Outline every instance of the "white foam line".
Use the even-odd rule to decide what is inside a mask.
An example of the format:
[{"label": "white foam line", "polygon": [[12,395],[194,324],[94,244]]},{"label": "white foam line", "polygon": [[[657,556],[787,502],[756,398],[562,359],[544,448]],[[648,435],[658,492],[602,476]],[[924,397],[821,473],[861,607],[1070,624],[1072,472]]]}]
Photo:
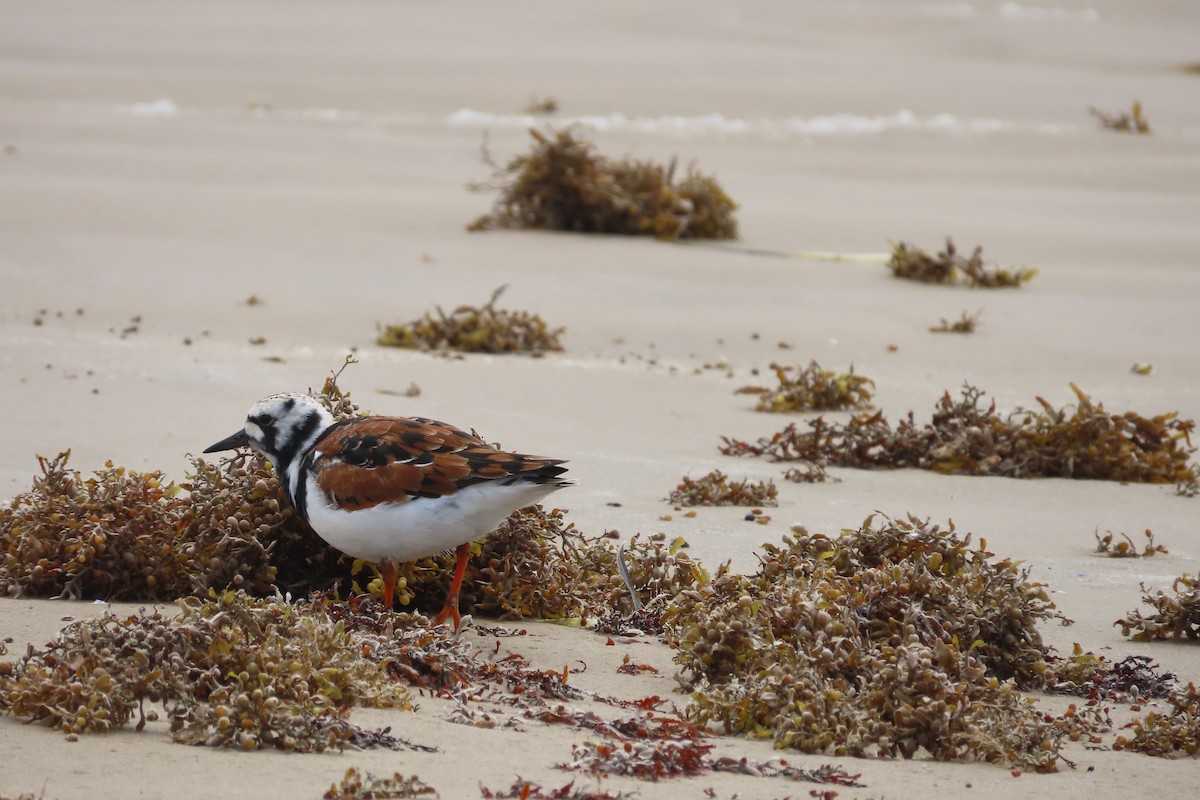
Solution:
[{"label": "white foam line", "polygon": [[1058,7],[1023,6],[1015,2],[1004,2],[999,6],[998,13],[1002,18],[1032,20],[1059,20],[1080,19],[1087,22],[1096,22],[1099,18],[1099,13],[1094,9],[1089,8],[1078,10],[1070,10]]},{"label": "white foam line", "polygon": [[[725,135],[826,136],[877,134],[892,130],[923,131],[956,134],[983,134],[1022,129],[1018,125],[998,119],[982,118],[961,119],[945,112],[922,119],[907,109],[890,115],[870,116],[850,114],[838,114],[810,117],[762,118],[754,120],[727,117],[718,113],[697,116],[629,117],[618,112],[613,114],[547,118],[521,114],[509,115],[461,109],[447,116],[446,123],[452,127],[511,128],[538,127],[549,122],[556,126],[578,125],[599,131],[626,131],[675,135],[716,133]],[[1052,125],[1023,126],[1040,133],[1060,133],[1065,129]]]},{"label": "white foam line", "polygon": [[[1099,12],[1092,8],[1076,9],[1067,9],[1059,7],[1026,6],[1015,2],[1004,2],[994,8],[994,13],[1001,18],[1027,20],[1080,20],[1089,23],[1099,21]],[[978,16],[981,12],[968,2],[948,3],[922,3],[916,6],[918,12],[930,16],[965,19]]]},{"label": "white foam line", "polygon": [[168,118],[209,114],[234,115],[245,114],[257,117],[310,121],[318,123],[365,125],[375,127],[407,127],[440,123],[452,127],[525,129],[529,128],[578,126],[601,132],[628,132],[679,137],[686,136],[761,136],[777,138],[877,135],[890,131],[909,131],[948,134],[991,134],[1009,131],[1022,131],[1057,136],[1070,130],[1070,126],[1047,124],[1019,124],[991,118],[960,118],[947,112],[921,118],[908,109],[893,114],[872,116],[844,113],[818,116],[746,119],[727,116],[718,112],[700,115],[668,115],[653,117],[631,117],[618,111],[611,114],[544,117],[525,114],[497,114],[464,108],[441,118],[426,114],[372,114],[355,110],[330,108],[274,109],[264,105],[252,104],[239,108],[205,109],[181,106],[168,97],[122,107],[135,116]]}]

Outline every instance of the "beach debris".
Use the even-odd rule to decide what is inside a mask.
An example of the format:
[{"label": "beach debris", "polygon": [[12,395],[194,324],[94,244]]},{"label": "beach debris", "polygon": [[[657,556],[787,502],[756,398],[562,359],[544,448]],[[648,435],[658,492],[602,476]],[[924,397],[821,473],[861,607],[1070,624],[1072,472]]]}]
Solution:
[{"label": "beach debris", "polygon": [[982,407],[983,391],[967,383],[956,401],[946,391],[938,402],[930,423],[918,426],[911,411],[894,428],[880,411],[855,415],[846,423],[831,421],[822,416],[807,422],[807,433],[794,423],[752,444],[724,435],[720,449],[726,455],[768,457],[777,461],[825,461],[832,466],[860,468],[920,468],[947,474],[992,475],[1018,478],[1059,477],[1143,483],[1176,484],[1180,493],[1195,492],[1200,482],[1200,467],[1190,462],[1193,421],[1179,419],[1176,411],[1147,417],[1132,411],[1111,414],[1072,383],[1077,405],[1056,408],[1039,396],[1040,411],[1020,408],[1005,416],[996,412],[995,403]]},{"label": "beach debris", "polygon": [[494,291],[488,302],[481,307],[461,305],[448,315],[439,306],[435,308],[436,314],[428,313],[423,317],[408,323],[383,326],[377,338],[378,345],[430,351],[436,350],[475,353],[528,353],[539,355],[549,352],[561,352],[563,348],[559,338],[566,328],[552,328],[537,314],[495,308],[495,303],[508,287],[504,284]]},{"label": "beach debris", "polygon": [[524,113],[532,115],[540,115],[544,116],[551,115],[558,112],[560,108],[559,102],[552,96],[548,95],[542,98],[533,95],[530,101],[524,109]]},{"label": "beach debris", "polygon": [[569,800],[633,800],[638,796],[636,792],[619,792],[615,794],[599,789],[574,788],[574,780],[556,789],[546,790],[540,785],[518,777],[509,790],[504,792],[495,792],[485,787],[481,787],[481,796],[487,800]]},{"label": "beach debris", "polygon": [[386,388],[380,388],[375,391],[381,395],[413,398],[422,395],[422,388],[415,382],[411,382],[406,390],[397,390]]},{"label": "beach debris", "polygon": [[98,618],[70,623],[44,650],[34,650],[0,670],[0,711],[70,733],[101,732],[125,726],[137,712],[137,731],[146,725],[145,703],[161,704],[170,722],[171,737],[176,742],[253,750],[263,746],[310,753],[349,745],[357,729],[343,718],[353,705],[407,709],[412,706],[409,690],[391,679],[384,664],[363,657],[364,648],[374,648],[375,641],[347,641],[347,633],[317,604],[290,605],[281,601],[256,599],[240,592],[224,592],[207,601],[181,600],[178,616],[142,610],[123,619],[109,612]]},{"label": "beach debris", "polygon": [[1136,99],[1132,104],[1130,112],[1108,113],[1093,107],[1089,107],[1089,113],[1097,119],[1102,129],[1120,132],[1143,134],[1151,133],[1150,125],[1144,115],[1142,104]]},{"label": "beach debris", "polygon": [[714,470],[699,478],[683,477],[678,485],[668,496],[668,502],[684,507],[697,506],[778,506],[778,490],[772,480],[753,482],[748,478],[740,480],[732,480],[720,470]]},{"label": "beach debris", "polygon": [[497,168],[489,181],[471,187],[476,190],[498,190],[500,194],[491,211],[467,226],[472,231],[513,228],[651,236],[665,240],[690,239],[735,239],[738,233],[734,212],[737,207],[714,178],[690,167],[682,179],[675,181],[675,161],[665,166],[648,161],[607,158],[595,152],[595,145],[567,129],[542,131],[529,129],[534,142],[532,152],[513,158],[505,167]]},{"label": "beach debris", "polygon": [[656,782],[664,778],[700,775],[707,771],[704,759],[713,746],[693,740],[612,743],[606,742],[586,742],[581,745],[572,745],[572,760],[559,765],[564,770],[580,770],[599,775],[623,775]]},{"label": "beach debris", "polygon": [[377,777],[368,772],[365,776],[355,767],[350,767],[346,772],[340,784],[332,784],[323,796],[323,800],[398,800],[405,798],[439,796],[434,788],[426,784],[416,775],[406,777],[397,771],[390,777]]},{"label": "beach debris", "polygon": [[928,331],[936,333],[954,333],[967,334],[975,332],[981,312],[982,311],[978,311],[973,314],[963,311],[960,318],[952,323],[945,318],[942,318],[939,325],[930,327]]},{"label": "beach debris", "polygon": [[584,771],[596,775],[621,775],[654,782],[667,778],[696,776],[713,772],[730,772],[764,778],[779,778],[862,788],[859,776],[834,765],[824,765],[816,769],[803,769],[791,766],[782,758],[761,762],[745,758],[715,757],[710,755],[715,746],[706,742],[709,737],[702,729],[683,719],[646,712],[638,716],[606,723],[598,720],[593,724],[580,725],[608,737],[605,741],[587,741],[580,745],[572,745],[572,761],[559,764],[558,768],[570,771]]},{"label": "beach debris", "polygon": [[783,479],[797,483],[813,483],[830,481],[835,483],[841,482],[841,478],[831,477],[827,471],[827,462],[824,458],[811,462],[805,462],[798,466],[790,468],[784,472]]},{"label": "beach debris", "polygon": [[806,367],[781,365],[773,362],[770,366],[778,381],[778,387],[744,386],[735,391],[739,394],[755,394],[759,396],[756,411],[778,413],[869,408],[875,382],[869,378],[855,374],[852,366],[848,373],[838,373],[823,368],[814,360]]},{"label": "beach debris", "polygon": [[1080,644],[1075,643],[1072,655],[1065,658],[1052,655],[1047,657],[1049,668],[1046,688],[1048,692],[1081,696],[1090,701],[1109,701],[1131,704],[1145,703],[1152,699],[1168,698],[1177,687],[1176,675],[1169,672],[1159,672],[1157,664],[1148,656],[1132,655],[1112,664],[1104,657],[1083,649]]},{"label": "beach debris", "polygon": [[937,283],[954,285],[964,283],[973,288],[1017,288],[1037,275],[1037,270],[1030,268],[1011,270],[986,266],[982,256],[982,246],[977,246],[969,258],[959,254],[951,238],[947,238],[944,250],[933,256],[918,246],[903,242],[892,243],[892,255],[887,264],[894,277],[926,283]]},{"label": "beach debris", "polygon": [[1116,558],[1137,557],[1151,557],[1158,553],[1164,554],[1169,553],[1165,546],[1155,543],[1152,531],[1148,529],[1144,532],[1147,541],[1140,553],[1137,546],[1131,538],[1124,532],[1119,533],[1120,540],[1116,539],[1112,531],[1107,531],[1104,536],[1099,535],[1098,528],[1094,533],[1097,543],[1096,552]]},{"label": "beach debris", "polygon": [[1098,709],[1073,709],[1058,718],[1037,710],[1023,692],[1044,686],[1048,652],[1036,625],[1045,619],[1067,622],[1050,601],[1044,585],[1028,581],[1028,569],[1009,559],[995,560],[983,542],[972,548],[971,538],[912,517],[901,521],[873,515],[857,530],[828,538],[796,526],[780,545],[765,544],[758,574],[736,575],[725,564],[705,586],[678,594],[663,614],[669,641],[679,648],[680,680],[694,701],[685,714],[699,727],[774,739],[777,747],[824,754],[908,758],[923,750],[938,760],[982,760],[1015,768],[1054,771],[1061,758],[1061,740],[1102,730],[1104,722]]},{"label": "beach debris", "polygon": [[1186,687],[1173,692],[1168,699],[1171,709],[1169,713],[1150,711],[1144,717],[1136,718],[1123,727],[1133,730],[1133,738],[1117,735],[1112,749],[1138,751],[1155,757],[1170,758],[1200,755],[1200,692],[1194,683],[1189,683]]},{"label": "beach debris", "polygon": [[1122,634],[1136,641],[1151,641],[1161,639],[1200,639],[1200,572],[1194,575],[1185,573],[1172,581],[1172,595],[1160,589],[1151,592],[1142,584],[1143,603],[1152,607],[1155,613],[1143,617],[1140,609],[1135,609],[1113,624],[1121,628]]},{"label": "beach debris", "polygon": [[1147,376],[1153,373],[1153,364],[1149,362],[1135,362],[1130,369],[1131,373],[1143,376]]}]

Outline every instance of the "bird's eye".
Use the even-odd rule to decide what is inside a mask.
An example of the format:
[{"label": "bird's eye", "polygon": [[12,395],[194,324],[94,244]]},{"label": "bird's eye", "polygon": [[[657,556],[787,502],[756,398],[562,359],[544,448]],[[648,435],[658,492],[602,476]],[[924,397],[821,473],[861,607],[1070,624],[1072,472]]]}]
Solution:
[{"label": "bird's eye", "polygon": [[272,424],[275,420],[275,417],[269,414],[260,414],[255,420],[260,426],[264,426]]}]

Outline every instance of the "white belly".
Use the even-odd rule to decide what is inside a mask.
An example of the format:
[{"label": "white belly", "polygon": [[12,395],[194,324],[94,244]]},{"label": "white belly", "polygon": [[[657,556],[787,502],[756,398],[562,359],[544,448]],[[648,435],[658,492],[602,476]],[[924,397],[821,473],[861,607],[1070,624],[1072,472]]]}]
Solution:
[{"label": "white belly", "polygon": [[314,478],[307,479],[307,514],[310,525],[330,545],[356,558],[377,561],[387,558],[399,562],[408,562],[435,555],[481,537],[493,531],[515,510],[538,502],[562,486],[528,483],[502,484],[492,481],[471,485],[450,496],[438,498],[418,498],[401,503],[386,503],[362,510],[346,511],[330,505]]}]

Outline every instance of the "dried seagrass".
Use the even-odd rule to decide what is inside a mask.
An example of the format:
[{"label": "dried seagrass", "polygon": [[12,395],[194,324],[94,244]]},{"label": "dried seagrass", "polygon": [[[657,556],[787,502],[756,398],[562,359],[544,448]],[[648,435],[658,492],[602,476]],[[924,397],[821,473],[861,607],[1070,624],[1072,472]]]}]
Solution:
[{"label": "dried seagrass", "polygon": [[[0,594],[116,600],[165,600],[235,587],[260,596],[272,594],[279,588],[296,594],[333,583],[348,575],[339,552],[325,544],[293,515],[269,464],[258,455],[238,454],[216,465],[193,457],[190,476],[178,485],[166,482],[161,472],[140,473],[110,464],[87,479],[68,467],[69,450],[51,459],[39,457],[40,473],[29,490],[0,510]],[[361,410],[336,384],[340,371],[328,378],[318,397],[339,420],[353,416]]]},{"label": "dried seagrass", "polygon": [[830,481],[835,482],[841,482],[841,478],[831,478],[827,471],[827,462],[824,458],[814,462],[808,462],[796,467],[790,468],[784,472],[784,479],[797,483],[813,483]]},{"label": "dried seagrass", "polygon": [[146,722],[145,704],[161,704],[170,722],[172,739],[180,743],[253,749],[267,747],[308,752],[348,746],[357,729],[343,719],[351,706],[409,708],[411,693],[388,675],[385,665],[362,656],[379,641],[349,633],[319,605],[292,606],[277,601],[257,600],[241,592],[226,592],[209,601],[180,601],[181,613],[174,617],[143,611],[122,619],[112,614],[68,625],[50,645],[0,669],[0,710],[74,734],[106,731],[125,726],[137,712],[139,731]]},{"label": "dried seagrass", "polygon": [[508,791],[493,791],[481,785],[481,796],[487,800],[634,800],[639,796],[635,793],[620,792],[613,794],[606,790],[598,789],[575,788],[573,781],[555,789],[545,789],[540,785],[518,777]]},{"label": "dried seagrass", "polygon": [[13,499],[0,513],[0,593],[15,596],[55,595],[76,598],[170,597],[189,589],[171,540],[175,531],[185,524],[186,502],[175,485],[165,482],[161,472],[141,473],[108,464],[88,480],[67,468],[70,450],[50,459],[38,456],[41,475],[34,478],[32,490]]},{"label": "dried seagrass", "polygon": [[1096,552],[1115,558],[1144,557],[1151,557],[1160,553],[1165,554],[1169,552],[1165,546],[1155,543],[1152,531],[1148,529],[1144,532],[1147,541],[1140,553],[1135,543],[1126,533],[1120,532],[1120,540],[1109,530],[1103,537],[1099,534],[1097,529],[1094,533],[1097,543]]},{"label": "dried seagrass", "polygon": [[333,784],[323,796],[323,800],[399,800],[403,798],[438,796],[437,791],[422,781],[415,774],[407,778],[397,771],[390,777],[377,777],[370,773],[363,776],[356,767],[351,767],[346,772],[340,784]]},{"label": "dried seagrass", "polygon": [[[548,510],[539,505],[515,511],[493,534],[473,545],[473,556],[467,567],[460,597],[461,606],[473,613],[504,620],[532,618],[555,619],[580,618],[585,614],[585,595],[580,590],[589,580],[578,564],[575,552],[586,545],[586,538],[565,520],[563,511],[557,508]],[[448,587],[455,559],[453,552],[399,566],[396,596],[399,602],[417,609],[439,609]]]},{"label": "dried seagrass", "polygon": [[1200,690],[1192,682],[1185,687],[1173,693],[1168,699],[1172,710],[1168,713],[1152,711],[1128,723],[1125,727],[1133,730],[1133,738],[1118,735],[1112,749],[1139,751],[1155,757],[1174,758],[1185,756],[1200,757]]},{"label": "dried seagrass", "polygon": [[922,749],[939,760],[980,760],[1043,771],[1055,770],[1061,740],[1100,729],[1099,713],[1085,708],[1054,719],[1035,710],[1021,691],[1043,686],[1047,652],[1036,626],[1040,620],[1062,619],[1041,585],[1027,581],[1028,572],[1010,560],[995,561],[984,548],[970,548],[969,539],[913,518],[906,521],[885,519],[834,538],[811,534],[797,526],[781,547],[767,544],[759,572],[753,576],[734,575],[725,567],[706,585],[677,595],[662,617],[683,669],[681,680],[695,700],[687,715],[700,726],[719,725],[727,732],[774,738],[777,746],[833,755],[912,756]]},{"label": "dried seagrass", "polygon": [[736,393],[759,394],[759,400],[755,410],[774,413],[853,409],[869,409],[875,383],[871,379],[854,374],[853,368],[847,373],[836,373],[822,368],[816,361],[811,361],[808,367],[771,365],[777,377],[778,386],[774,388],[753,386],[739,388]]},{"label": "dried seagrass", "polygon": [[1158,672],[1158,666],[1147,656],[1129,656],[1113,664],[1104,657],[1085,650],[1076,642],[1072,656],[1064,658],[1054,656],[1048,657],[1046,690],[1054,693],[1073,694],[1096,702],[1109,700],[1122,703],[1143,703],[1151,699],[1168,698],[1177,688],[1176,676],[1169,672]]},{"label": "dried seagrass", "polygon": [[674,182],[675,162],[665,167],[648,161],[606,158],[594,152],[594,145],[566,129],[544,133],[531,128],[534,145],[531,153],[516,157],[476,189],[497,189],[501,192],[491,212],[470,224],[472,232],[502,228],[520,228],[651,236],[666,240],[698,238],[737,239],[736,206],[714,178],[689,168],[686,177]]},{"label": "dried seagrass", "polygon": [[1108,113],[1092,107],[1089,108],[1089,113],[1096,118],[1103,129],[1119,132],[1146,134],[1151,133],[1150,125],[1145,117],[1140,101],[1134,100],[1129,113]]},{"label": "dried seagrass", "polygon": [[1175,579],[1172,585],[1173,595],[1158,589],[1152,593],[1142,584],[1143,602],[1153,608],[1155,613],[1144,617],[1139,609],[1135,609],[1113,624],[1121,628],[1122,634],[1136,641],[1150,641],[1169,638],[1180,639],[1185,637],[1192,640],[1200,639],[1200,573],[1195,575],[1185,574]]},{"label": "dried seagrass", "polygon": [[982,391],[969,385],[963,388],[960,401],[953,401],[947,391],[939,401],[929,424],[917,426],[912,411],[893,428],[880,412],[855,415],[848,423],[829,422],[823,416],[806,423],[812,432],[803,432],[794,423],[754,444],[723,436],[722,454],[744,456],[766,456],[779,461],[827,461],[830,465],[859,468],[922,468],[948,474],[993,475],[1019,478],[1060,477],[1146,483],[1174,483],[1184,492],[1200,483],[1200,468],[1188,460],[1194,451],[1189,440],[1195,421],[1178,419],[1174,412],[1148,418],[1134,412],[1111,414],[1071,383],[1079,404],[1058,409],[1039,397],[1040,411],[1018,409],[1005,417],[996,413],[995,404],[981,408]]},{"label": "dried seagrass", "polygon": [[409,349],[493,353],[530,353],[561,352],[563,348],[559,338],[566,328],[550,328],[539,315],[526,312],[496,309],[494,304],[507,287],[500,286],[483,307],[463,305],[447,315],[440,307],[436,307],[436,316],[429,314],[412,322],[385,326],[377,337],[377,344]]},{"label": "dried seagrass", "polygon": [[713,471],[697,479],[684,476],[678,486],[669,494],[668,501],[681,506],[776,506],[778,502],[778,490],[773,481],[752,482],[748,479],[732,480],[720,470]]},{"label": "dried seagrass", "polygon": [[947,238],[945,249],[933,256],[921,248],[904,242],[894,243],[892,255],[887,265],[894,277],[926,283],[958,284],[964,283],[973,288],[1017,288],[1037,275],[1037,270],[1030,268],[1011,270],[988,267],[982,259],[982,247],[976,247],[969,259],[959,254],[952,240]]},{"label": "dried seagrass", "polygon": [[936,333],[951,333],[968,334],[973,333],[976,329],[981,312],[970,314],[964,311],[959,319],[953,322],[948,321],[946,318],[942,318],[939,325],[930,327],[928,331]]}]

